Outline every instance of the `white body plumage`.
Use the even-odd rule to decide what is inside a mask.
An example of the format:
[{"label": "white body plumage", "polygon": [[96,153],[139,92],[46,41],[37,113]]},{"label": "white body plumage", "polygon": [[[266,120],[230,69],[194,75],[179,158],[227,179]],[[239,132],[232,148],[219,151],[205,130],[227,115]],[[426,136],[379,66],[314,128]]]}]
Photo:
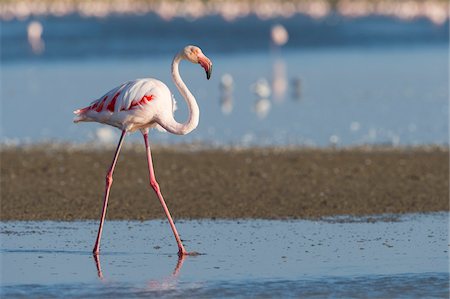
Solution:
[{"label": "white body plumage", "polygon": [[161,122],[167,119],[173,118],[173,112],[175,108],[173,97],[168,87],[162,82],[156,79],[150,78],[146,78],[127,82],[119,86],[114,88],[98,99],[92,102],[90,106],[75,111],[76,116],[74,120],[76,122],[84,121],[87,122],[92,121],[106,124],[131,132],[139,129],[155,127]]}]

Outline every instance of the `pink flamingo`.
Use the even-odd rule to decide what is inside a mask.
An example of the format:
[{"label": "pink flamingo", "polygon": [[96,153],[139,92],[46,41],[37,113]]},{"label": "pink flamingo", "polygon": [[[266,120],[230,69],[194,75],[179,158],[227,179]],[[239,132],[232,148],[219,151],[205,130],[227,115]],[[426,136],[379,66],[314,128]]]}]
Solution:
[{"label": "pink flamingo", "polygon": [[148,138],[149,129],[159,126],[171,133],[181,135],[187,134],[197,127],[199,119],[199,109],[194,97],[180,77],[178,66],[181,60],[187,60],[195,64],[200,64],[205,70],[208,81],[212,71],[212,63],[202,52],[200,48],[190,45],[181,50],[174,58],[172,64],[172,77],[178,89],[188,104],[189,110],[189,120],[183,124],[177,122],[174,118],[173,112],[175,107],[172,94],[166,85],[160,81],[152,78],[140,79],[127,82],[113,89],[87,107],[73,111],[76,115],[73,122],[97,122],[107,124],[119,128],[122,132],[112,163],[106,176],[106,183],[102,213],[97,237],[93,251],[94,255],[99,255],[100,242],[111,185],[113,180],[112,176],[125,135],[129,132],[140,130],[143,134],[146,150],[150,180],[150,184],[160,201],[169,222],[177,243],[179,256],[189,255],[183,245],[169,211],[161,193],[160,187],[155,177]]}]

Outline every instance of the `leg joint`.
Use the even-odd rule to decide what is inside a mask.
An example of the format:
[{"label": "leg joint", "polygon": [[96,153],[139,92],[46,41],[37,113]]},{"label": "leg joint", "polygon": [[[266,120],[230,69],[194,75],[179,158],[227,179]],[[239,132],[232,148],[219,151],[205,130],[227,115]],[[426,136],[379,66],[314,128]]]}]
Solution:
[{"label": "leg joint", "polygon": [[108,175],[107,173],[105,180],[106,178],[106,184],[111,185],[113,181],[112,173],[108,172]]},{"label": "leg joint", "polygon": [[151,187],[156,191],[154,192],[159,192],[160,190],[160,188],[158,182],[154,179],[153,178],[150,182]]}]

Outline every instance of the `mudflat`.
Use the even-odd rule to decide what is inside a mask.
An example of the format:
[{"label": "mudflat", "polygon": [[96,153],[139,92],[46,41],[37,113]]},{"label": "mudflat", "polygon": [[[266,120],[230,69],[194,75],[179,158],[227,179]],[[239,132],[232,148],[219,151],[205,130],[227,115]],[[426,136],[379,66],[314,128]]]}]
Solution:
[{"label": "mudflat", "polygon": [[[387,213],[449,211],[449,150],[441,147],[413,148],[361,148],[339,149],[267,148],[237,149],[193,149],[187,146],[156,148],[153,153],[156,176],[170,210],[175,219],[226,218],[261,218],[266,219],[311,218],[339,215],[371,215]],[[4,147],[1,151],[1,220],[62,220],[99,219],[101,212],[106,173],[113,157],[114,149],[97,149],[67,146],[38,145],[22,147]],[[131,145],[123,149],[117,164],[108,207],[107,219],[134,219],[141,220],[165,218],[163,211],[149,183],[145,152],[139,147]]]}]

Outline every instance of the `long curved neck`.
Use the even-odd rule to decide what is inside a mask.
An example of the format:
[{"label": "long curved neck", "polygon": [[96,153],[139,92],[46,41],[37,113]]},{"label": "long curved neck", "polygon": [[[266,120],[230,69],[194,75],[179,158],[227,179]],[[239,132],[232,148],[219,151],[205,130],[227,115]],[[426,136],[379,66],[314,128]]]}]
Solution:
[{"label": "long curved neck", "polygon": [[196,128],[198,124],[199,120],[199,108],[196,101],[194,97],[187,87],[180,76],[179,71],[179,64],[184,56],[181,52],[175,56],[172,63],[172,75],[174,82],[178,89],[181,94],[187,103],[189,111],[189,117],[187,122],[183,124],[179,123],[174,119],[172,113],[170,118],[163,121],[160,125],[164,127],[168,131],[174,134],[183,135],[187,134]]}]

